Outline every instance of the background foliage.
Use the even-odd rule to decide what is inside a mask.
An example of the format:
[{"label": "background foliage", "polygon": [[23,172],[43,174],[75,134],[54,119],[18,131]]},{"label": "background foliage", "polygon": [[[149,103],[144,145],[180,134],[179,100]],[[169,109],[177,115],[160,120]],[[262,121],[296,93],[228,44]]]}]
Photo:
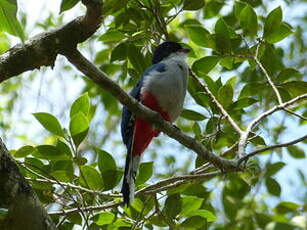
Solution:
[{"label": "background foliage", "polygon": [[[25,73],[23,77],[9,80],[0,85],[0,133],[41,200],[50,211],[59,229],[77,229],[89,227],[93,229],[161,229],[173,228],[184,229],[276,229],[286,230],[306,228],[306,217],[302,215],[306,208],[306,180],[304,172],[306,141],[297,145],[265,152],[253,158],[251,167],[247,171],[205,181],[199,180],[184,184],[156,194],[138,196],[131,208],[116,206],[104,211],[80,210],[85,207],[102,205],[121,200],[118,194],[125,160],[125,150],[119,136],[120,104],[111,96],[83,77],[62,58],[58,58],[54,70],[46,69]],[[278,104],[277,98],[265,75],[254,57],[261,63],[279,91],[283,102],[307,92],[306,73],[306,33],[303,29],[306,25],[306,18],[301,9],[306,9],[306,1],[272,1],[250,0],[239,1],[199,0],[173,0],[169,1],[147,0],[108,0],[103,3],[103,24],[98,32],[81,46],[82,51],[111,78],[128,92],[151,62],[152,49],[165,39],[177,41],[193,50],[188,59],[191,68],[200,80],[206,83],[213,94],[241,128],[262,112]],[[189,78],[189,93],[184,110],[177,123],[178,127],[202,143],[215,154],[221,154],[230,148],[225,157],[234,158],[237,152],[236,144],[239,138],[234,129],[195,81]],[[4,52],[13,44],[17,42],[16,37],[24,40],[41,31],[45,31],[61,25],[83,12],[83,8],[78,0],[61,0],[57,13],[48,11],[44,17],[37,21],[27,21],[31,12],[20,10],[16,19],[17,0],[0,0],[0,53]],[[188,173],[206,162],[164,135],[160,135],[146,152],[136,182],[139,189],[169,177]],[[282,111],[266,118],[255,130],[247,148],[249,152],[264,146],[285,142],[306,134],[306,120]],[[306,104],[301,103],[290,109],[306,118],[307,114]],[[53,213],[58,210],[77,208],[72,214],[64,215]]]}]

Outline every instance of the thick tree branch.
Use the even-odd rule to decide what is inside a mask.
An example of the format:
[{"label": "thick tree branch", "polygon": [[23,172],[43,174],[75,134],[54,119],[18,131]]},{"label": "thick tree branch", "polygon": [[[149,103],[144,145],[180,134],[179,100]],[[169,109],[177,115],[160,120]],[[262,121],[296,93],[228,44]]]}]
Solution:
[{"label": "thick tree branch", "polygon": [[96,31],[100,24],[101,20],[101,0],[81,0],[87,6],[87,10],[85,15],[77,18],[65,25],[52,31],[42,33],[37,35],[23,44],[16,45],[0,56],[0,83],[10,78],[26,71],[36,69],[42,66],[53,66],[57,55],[63,53],[66,49],[70,49],[77,46],[77,44],[82,42],[89,38]]},{"label": "thick tree branch", "polygon": [[139,117],[143,118],[153,124],[162,131],[188,148],[192,150],[200,156],[210,162],[218,168],[224,171],[231,171],[237,168],[237,162],[235,161],[224,159],[208,151],[202,144],[198,142],[193,138],[184,134],[170,123],[163,120],[159,114],[153,111],[139,103],[133,98],[120,88],[118,85],[108,78],[109,77],[84,57],[78,50],[73,50],[64,54],[73,65],[94,82],[101,87],[113,95],[120,102],[128,108]]},{"label": "thick tree branch", "polygon": [[54,224],[30,186],[25,180],[23,176],[20,172],[16,163],[11,156],[1,139],[0,140],[0,207],[8,209],[8,212],[5,218],[0,220],[0,229],[9,230],[55,230],[56,228]]}]

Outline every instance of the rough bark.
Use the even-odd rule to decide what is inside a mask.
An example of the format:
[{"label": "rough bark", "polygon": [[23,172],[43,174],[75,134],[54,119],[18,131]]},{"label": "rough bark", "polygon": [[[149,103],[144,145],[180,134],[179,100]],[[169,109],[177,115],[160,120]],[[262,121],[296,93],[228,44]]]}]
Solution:
[{"label": "rough bark", "polygon": [[4,144],[0,138],[0,207],[8,210],[7,214],[4,219],[0,221],[0,230],[51,230],[56,229],[54,224],[30,186],[25,180],[17,165]]},{"label": "rough bark", "polygon": [[0,56],[0,83],[10,78],[27,71],[40,68],[42,66],[53,66],[57,55],[63,53],[67,49],[75,48],[77,44],[82,42],[89,38],[97,29],[101,21],[102,8],[101,7],[101,0],[81,0],[87,6],[87,10],[85,15],[77,18],[65,25],[52,31],[42,33],[35,36],[22,44],[18,44]]}]

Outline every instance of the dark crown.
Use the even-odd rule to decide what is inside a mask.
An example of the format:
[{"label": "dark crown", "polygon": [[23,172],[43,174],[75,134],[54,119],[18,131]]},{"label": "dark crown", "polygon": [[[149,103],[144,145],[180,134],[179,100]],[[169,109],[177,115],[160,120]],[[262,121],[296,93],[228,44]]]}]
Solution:
[{"label": "dark crown", "polygon": [[161,61],[165,58],[169,56],[171,54],[176,52],[180,50],[182,50],[182,46],[176,42],[168,41],[159,45],[154,52],[152,61],[154,65],[155,64]]}]

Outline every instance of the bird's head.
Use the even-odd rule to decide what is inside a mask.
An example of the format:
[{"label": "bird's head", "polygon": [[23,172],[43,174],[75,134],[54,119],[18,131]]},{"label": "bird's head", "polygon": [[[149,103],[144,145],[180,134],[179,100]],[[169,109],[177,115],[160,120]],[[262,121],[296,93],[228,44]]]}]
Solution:
[{"label": "bird's head", "polygon": [[155,64],[172,55],[188,53],[190,50],[186,48],[184,48],[178,43],[170,41],[166,41],[158,46],[154,52],[152,61],[154,65]]}]

